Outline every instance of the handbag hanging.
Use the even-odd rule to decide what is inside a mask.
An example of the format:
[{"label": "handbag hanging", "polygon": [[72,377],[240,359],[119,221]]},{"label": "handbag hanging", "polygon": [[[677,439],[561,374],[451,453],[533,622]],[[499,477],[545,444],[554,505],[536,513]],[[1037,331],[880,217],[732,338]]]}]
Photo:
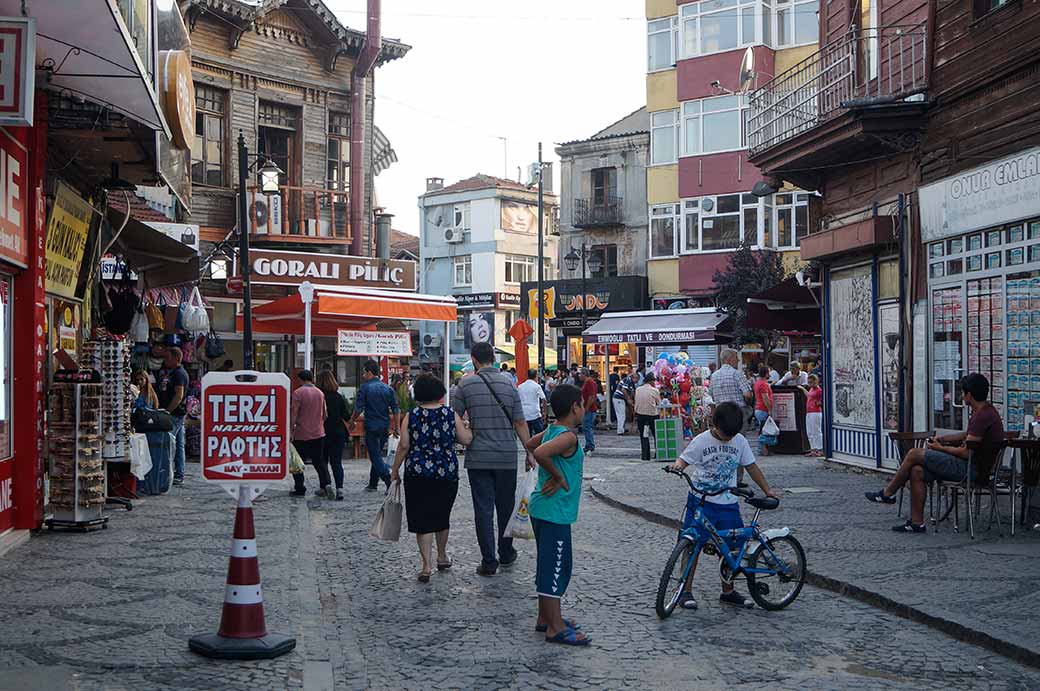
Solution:
[{"label": "handbag hanging", "polygon": [[168,412],[160,410],[145,407],[141,407],[134,410],[131,414],[131,421],[135,432],[168,432],[173,430],[173,422],[172,417]]}]

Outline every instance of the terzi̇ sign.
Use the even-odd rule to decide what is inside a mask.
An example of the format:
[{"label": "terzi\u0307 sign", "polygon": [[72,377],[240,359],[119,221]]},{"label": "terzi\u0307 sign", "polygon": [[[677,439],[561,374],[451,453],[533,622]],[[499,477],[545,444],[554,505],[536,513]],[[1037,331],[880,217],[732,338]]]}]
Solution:
[{"label": "terzi\u0307 sign", "polygon": [[[394,288],[408,290],[416,290],[416,262],[403,260],[386,260],[354,256],[255,249],[250,251],[251,283],[259,285],[278,285],[297,286],[306,281],[320,285],[356,286],[376,288]],[[241,275],[236,264],[235,276]]]}]

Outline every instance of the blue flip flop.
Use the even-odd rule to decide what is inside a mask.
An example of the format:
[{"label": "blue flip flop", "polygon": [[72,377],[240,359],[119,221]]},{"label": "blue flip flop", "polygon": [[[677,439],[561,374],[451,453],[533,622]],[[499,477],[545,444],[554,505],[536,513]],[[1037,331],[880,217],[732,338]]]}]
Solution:
[{"label": "blue flip flop", "polygon": [[553,643],[571,646],[588,646],[591,642],[590,638],[579,639],[577,636],[578,632],[574,629],[566,628],[562,631],[553,637],[546,636],[545,641],[549,643]]},{"label": "blue flip flop", "polygon": [[[563,619],[564,623],[567,628],[575,630],[580,630],[581,626],[572,619]],[[541,633],[545,633],[548,629],[548,625],[544,624],[536,624],[535,631]]]}]

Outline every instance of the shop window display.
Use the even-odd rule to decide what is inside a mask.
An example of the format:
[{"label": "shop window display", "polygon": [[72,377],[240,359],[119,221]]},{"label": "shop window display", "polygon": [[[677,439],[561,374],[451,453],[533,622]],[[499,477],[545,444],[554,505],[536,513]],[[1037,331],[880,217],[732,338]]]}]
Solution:
[{"label": "shop window display", "polygon": [[1006,425],[1008,430],[1023,431],[1028,416],[1035,420],[1040,418],[1040,271],[1009,275],[1007,282],[1007,408]]}]

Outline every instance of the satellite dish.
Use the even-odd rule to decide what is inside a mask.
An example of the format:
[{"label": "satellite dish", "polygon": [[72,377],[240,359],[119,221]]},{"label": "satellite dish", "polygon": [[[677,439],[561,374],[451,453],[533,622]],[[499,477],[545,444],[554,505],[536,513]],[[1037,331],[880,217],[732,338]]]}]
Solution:
[{"label": "satellite dish", "polygon": [[739,93],[747,93],[751,88],[755,79],[754,64],[754,55],[753,48],[749,46],[745,52],[739,70]]}]

